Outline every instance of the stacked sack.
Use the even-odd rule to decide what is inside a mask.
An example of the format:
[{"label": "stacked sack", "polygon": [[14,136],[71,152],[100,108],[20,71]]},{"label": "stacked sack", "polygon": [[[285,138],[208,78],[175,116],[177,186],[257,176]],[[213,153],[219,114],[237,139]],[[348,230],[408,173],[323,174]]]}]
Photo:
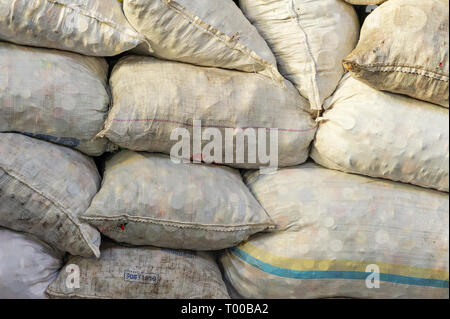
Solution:
[{"label": "stacked sack", "polygon": [[[110,84],[113,103],[103,129],[96,137],[105,138],[124,149],[106,158],[102,186],[86,211],[80,218],[100,231],[106,237],[127,246],[123,248],[106,240],[100,260],[71,257],[68,263],[78,265],[85,276],[81,278],[80,287],[67,287],[64,273],[50,285],[47,292],[51,297],[118,298],[230,298],[213,255],[210,251],[236,246],[253,234],[273,228],[273,222],[245,185],[237,167],[256,168],[258,163],[237,162],[237,150],[231,149],[233,160],[225,166],[216,165],[227,161],[225,147],[214,148],[214,160],[206,161],[207,140],[202,140],[198,151],[194,145],[195,121],[201,121],[200,135],[207,134],[208,129],[216,129],[225,136],[225,129],[257,128],[266,129],[284,127],[280,143],[286,154],[281,165],[290,165],[304,162],[308,156],[309,147],[315,133],[316,125],[308,111],[308,104],[289,83],[277,71],[275,59],[265,42],[232,1],[123,1],[123,10],[128,20],[145,38],[145,46],[141,45],[131,54],[120,59],[111,71]],[[188,152],[173,153],[173,132],[183,128],[187,136]],[[131,266],[129,260],[139,260],[143,264]],[[96,277],[109,278],[99,282]],[[286,111],[281,116],[278,108]]]},{"label": "stacked sack", "polygon": [[[388,0],[369,15],[361,29],[353,4],[376,5],[385,1],[300,0],[292,1],[239,0],[239,8],[232,0],[71,0],[0,1],[0,111],[0,228],[0,298],[230,298],[238,295],[247,298],[448,298],[448,42],[441,36],[448,33],[448,19],[441,15],[449,5],[437,0],[414,6],[407,0]],[[411,14],[421,23],[411,28],[401,27]],[[411,39],[421,39],[427,50],[411,45]]]},{"label": "stacked sack", "polygon": [[[316,162],[279,170],[274,176],[251,171],[245,174],[246,183],[277,226],[277,230],[269,234],[259,234],[242,244],[225,252],[221,259],[227,281],[245,298],[448,298],[449,260],[448,232],[449,214],[448,192],[449,188],[448,37],[448,2],[437,0],[427,1],[389,0],[375,9],[365,20],[357,47],[342,61],[349,73],[342,78],[335,92],[323,104],[324,113],[316,119],[320,122],[310,156]],[[261,3],[241,0],[250,17],[262,25],[263,33],[272,34],[271,22],[275,25],[275,10],[268,10],[279,2]],[[356,4],[375,5],[385,1],[347,1]],[[274,52],[282,43],[274,42]]]},{"label": "stacked sack", "polygon": [[[226,167],[187,165],[175,166],[167,156],[123,151],[111,157],[106,164],[104,185],[100,192],[101,178],[93,160],[86,155],[96,156],[118,148],[100,134],[110,105],[110,91],[120,96],[120,90],[107,85],[108,68],[104,57],[117,55],[131,49],[179,61],[261,73],[266,80],[249,76],[255,83],[255,93],[261,84],[265,90],[276,89],[274,96],[282,102],[288,101],[291,115],[302,122],[297,125],[309,131],[305,138],[296,133],[292,139],[305,150],[294,161],[306,160],[308,146],[315,132],[315,125],[307,113],[295,108],[307,105],[293,90],[286,94],[284,81],[276,69],[274,57],[261,37],[232,2],[228,3],[225,13],[203,23],[204,30],[193,24],[189,29],[198,47],[187,54],[195,59],[183,57],[184,47],[171,47],[180,42],[178,24],[170,24],[179,13],[169,1],[159,1],[159,14],[168,15],[167,28],[148,34],[135,23],[138,33],[127,21],[118,1],[7,1],[1,0],[0,39],[0,66],[1,72],[0,145],[0,225],[23,234],[5,231],[2,235],[16,246],[42,247],[34,252],[24,252],[24,257],[48,259],[48,273],[35,274],[40,286],[19,275],[28,268],[14,268],[16,255],[8,255],[4,246],[0,253],[2,257],[1,282],[7,297],[44,297],[51,273],[53,278],[65,258],[67,265],[46,292],[49,297],[119,298],[229,298],[213,254],[206,252],[189,252],[167,248],[207,250],[226,248],[236,245],[253,233],[273,227],[271,220],[243,183],[238,171]],[[211,68],[211,75],[219,81],[244,81],[239,71],[228,71],[223,74]],[[154,64],[158,67],[174,67],[174,74],[178,73],[177,64],[148,57],[131,57],[143,63]],[[131,20],[133,10],[150,10],[146,18],[152,18],[153,10],[144,3],[130,2],[123,6]],[[230,24],[222,21],[233,17],[238,19],[236,28],[243,32],[244,40],[232,39]],[[193,8],[207,19],[219,7],[217,2],[204,12],[197,2]],[[100,248],[101,232],[120,242],[136,245],[127,247],[106,241]],[[126,89],[123,106],[127,115],[133,116],[129,98],[130,91]],[[202,77],[208,76],[209,68],[191,67]],[[267,122],[253,125],[269,125],[278,119],[271,113]],[[247,98],[248,108],[257,108],[263,101],[254,106],[251,94]],[[212,26],[217,28],[216,38],[209,39]],[[8,281],[2,278],[15,269],[13,279]],[[183,28],[190,25],[189,18],[182,16]],[[151,139],[146,139],[146,150],[151,150]],[[167,201],[165,197],[173,188],[177,189]],[[164,39],[166,33],[172,31],[174,38]],[[200,193],[194,190],[201,183],[204,190]],[[47,251],[46,245],[52,246],[58,253]],[[131,193],[115,192],[126,187]],[[159,196],[152,198],[141,197],[151,193]],[[112,195],[111,212],[106,206]],[[166,84],[161,82],[157,90],[164,89]],[[162,135],[160,144],[169,143]],[[141,180],[130,179],[132,175],[140,176]],[[212,104],[220,99],[213,94]],[[89,223],[81,218],[92,205],[85,217]],[[191,117],[201,112],[194,109]],[[187,95],[193,88],[186,88]],[[71,255],[64,258],[64,251]],[[130,181],[135,187],[128,188]]]},{"label": "stacked sack", "polygon": [[95,137],[103,126],[110,103],[108,80],[108,66],[103,56],[112,56],[130,49],[145,41],[128,23],[124,17],[119,3],[112,1],[20,1],[1,0],[0,5],[0,109],[0,222],[1,229],[2,245],[0,251],[0,289],[2,298],[47,298],[46,289],[57,275],[63,264],[67,252],[71,254],[85,257],[100,256],[100,233],[93,227],[81,221],[79,217],[89,206],[91,200],[100,188],[101,179],[94,161],[87,155],[98,156],[115,148],[108,140]]},{"label": "stacked sack", "polygon": [[[5,282],[5,291],[13,291],[10,297],[28,297],[27,291],[33,288],[34,296],[93,298],[229,298],[213,253],[205,252],[235,246],[254,233],[273,228],[273,223],[245,185],[238,170],[214,165],[185,164],[193,155],[185,156],[180,166],[159,152],[170,154],[172,144],[171,131],[180,125],[192,130],[192,122],[201,120],[205,129],[253,128],[268,131],[282,126],[281,146],[286,154],[280,165],[295,165],[305,161],[317,126],[308,112],[308,103],[278,72],[275,58],[264,40],[232,1],[212,1],[205,6],[201,1],[178,3],[167,1],[124,1],[123,6],[115,1],[2,1],[0,24],[1,71],[0,148],[1,183],[0,226],[35,237],[36,245],[49,245],[58,251],[58,261],[68,263],[45,293],[45,279],[37,289],[18,277]],[[99,156],[118,147],[130,149],[98,159],[102,164],[107,157],[103,182],[91,156]],[[131,51],[135,53],[121,59],[112,72],[110,87],[108,84],[108,66],[104,58]],[[233,156],[230,166],[256,168],[257,164],[237,160],[237,151],[232,150]],[[101,233],[117,242],[101,243]],[[3,263],[1,274],[6,276],[9,265]],[[42,258],[50,258],[51,253],[42,251]],[[281,117],[277,107],[286,109]],[[250,83],[251,90],[245,89],[244,84]],[[14,239],[15,233],[4,233]],[[203,154],[195,154],[202,161]]]}]

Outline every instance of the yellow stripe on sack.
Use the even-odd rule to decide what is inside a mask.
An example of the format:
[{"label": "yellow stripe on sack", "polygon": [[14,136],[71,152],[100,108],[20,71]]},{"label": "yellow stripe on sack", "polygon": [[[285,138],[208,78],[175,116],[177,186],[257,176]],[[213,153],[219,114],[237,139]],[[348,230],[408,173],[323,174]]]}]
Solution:
[{"label": "yellow stripe on sack", "polygon": [[324,260],[302,259],[278,256],[259,248],[247,242],[237,247],[257,259],[271,265],[281,268],[299,271],[346,271],[365,272],[368,265],[374,264],[379,267],[380,273],[404,276],[449,281],[449,271],[436,269],[425,268],[381,262],[373,261],[339,260]]}]

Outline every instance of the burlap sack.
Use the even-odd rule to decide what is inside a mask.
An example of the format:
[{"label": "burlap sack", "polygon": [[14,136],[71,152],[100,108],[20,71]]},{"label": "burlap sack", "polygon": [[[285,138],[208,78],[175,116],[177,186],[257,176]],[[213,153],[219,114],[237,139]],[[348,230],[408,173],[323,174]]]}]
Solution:
[{"label": "burlap sack", "polygon": [[[90,258],[70,257],[66,265],[60,273],[58,277],[47,289],[47,294],[52,298],[78,298],[101,299],[229,299],[225,285],[222,280],[220,271],[213,257],[208,253],[172,250],[149,247],[136,248],[119,246],[106,241],[102,246],[102,255],[100,259]],[[69,270],[72,269],[79,271],[79,277]],[[79,288],[75,287],[78,282]],[[79,282],[75,281],[79,278]]]},{"label": "burlap sack", "polygon": [[325,112],[317,133],[311,153],[311,157],[318,163],[326,167],[347,172],[394,180],[448,192],[449,188],[449,110],[436,105],[413,99],[409,97],[378,91],[355,79],[346,75],[335,93],[324,105],[329,110]]},{"label": "burlap sack", "polygon": [[101,190],[94,198],[89,209],[79,218],[96,227],[105,235],[117,241],[137,245],[149,245],[168,248],[200,250],[217,250],[235,246],[253,234],[273,226],[268,216],[244,184],[240,172],[227,167],[211,165],[174,163],[168,156],[156,154],[122,151],[107,161]]},{"label": "burlap sack", "polygon": [[441,105],[448,108],[449,100],[449,2],[445,0],[429,0],[425,1],[407,0],[390,0],[379,7],[370,14],[365,21],[361,31],[361,38],[356,48],[344,61],[344,65],[352,74],[356,78],[379,90],[383,90],[407,95],[422,100]]},{"label": "burlap sack", "polygon": [[165,59],[179,61],[199,65],[241,70],[247,72],[257,72],[265,75],[277,82],[282,82],[283,78],[278,72],[275,58],[265,41],[245,17],[233,1],[229,0],[156,0],[152,1],[144,0],[124,0],[124,11],[127,18],[134,27],[144,36],[151,45],[154,56]]},{"label": "burlap sack", "polygon": [[105,59],[84,56],[66,52],[26,47],[0,42],[0,132],[18,132],[74,148],[93,156],[101,155],[111,145],[105,139],[96,138],[97,133],[102,129],[109,106],[109,98],[107,84],[107,76],[108,68]]},{"label": "burlap sack", "polygon": [[280,73],[293,83],[304,97],[308,99],[311,105],[311,110],[316,114],[321,108],[323,101],[332,94],[343,74],[342,60],[356,47],[359,31],[359,22],[354,8],[340,0],[281,0],[277,1],[257,0],[240,0],[240,6],[247,17],[255,26],[269,45],[276,57]]},{"label": "burlap sack", "polygon": [[251,172],[246,175],[248,186],[278,226],[279,232],[256,235],[247,242],[226,252],[221,259],[226,277],[244,298],[333,298],[337,297],[366,298],[449,298],[449,202],[447,194],[410,185],[359,176],[326,169],[312,163],[296,167],[283,169],[272,175],[261,175],[257,172]]},{"label": "burlap sack", "polygon": [[[190,146],[194,146],[193,121],[200,120],[203,134],[208,129],[218,129],[221,135],[222,160],[218,159],[215,163],[224,163],[233,167],[256,168],[263,166],[258,155],[255,162],[248,160],[248,153],[240,164],[237,159],[236,152],[237,141],[231,145],[231,160],[226,157],[225,140],[227,130],[235,130],[234,137],[238,134],[237,129],[252,129],[258,134],[257,145],[248,145],[247,140],[243,150],[258,149],[260,143],[266,143],[268,153],[270,146],[268,140],[277,128],[278,138],[278,166],[286,166],[300,164],[307,159],[310,144],[315,134],[316,124],[308,113],[304,110],[308,108],[307,103],[289,82],[285,81],[286,87],[281,87],[265,77],[260,75],[228,70],[201,67],[175,62],[164,61],[149,57],[131,56],[123,59],[115,66],[110,81],[114,104],[108,116],[104,129],[99,136],[105,136],[119,146],[133,150],[170,154],[178,140],[171,140],[171,134],[178,129],[186,129],[190,139]],[[192,150],[188,156],[179,155],[188,160],[199,155],[196,150]],[[200,153],[209,142],[203,139]],[[265,136],[259,134],[262,129]]]},{"label": "burlap sack", "polygon": [[54,247],[72,254],[88,257],[94,255],[99,256],[100,234],[96,229],[89,225],[81,222],[78,218],[89,206],[91,200],[97,192],[100,186],[100,177],[94,162],[86,156],[74,150],[19,134],[0,133],[0,226],[33,234]]},{"label": "burlap sack", "polygon": [[131,49],[144,42],[144,38],[137,33],[128,23],[122,11],[120,3],[116,0],[0,0],[0,39],[19,44],[65,50],[93,56],[112,56]]},{"label": "burlap sack", "polygon": [[40,299],[47,298],[45,292],[48,286],[56,277],[62,265],[63,254],[31,235],[17,232],[0,227],[0,299]]}]

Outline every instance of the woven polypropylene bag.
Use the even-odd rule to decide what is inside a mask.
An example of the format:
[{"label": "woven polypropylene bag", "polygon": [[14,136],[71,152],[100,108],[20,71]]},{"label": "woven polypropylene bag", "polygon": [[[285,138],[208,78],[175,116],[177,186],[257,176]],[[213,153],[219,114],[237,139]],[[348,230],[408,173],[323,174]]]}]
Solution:
[{"label": "woven polypropylene bag", "polygon": [[62,265],[63,253],[56,250],[31,235],[17,232],[0,227],[0,299],[41,299],[47,297],[45,291],[50,283],[55,279]]},{"label": "woven polypropylene bag", "polygon": [[0,226],[33,234],[54,247],[72,254],[88,257],[94,255],[99,256],[100,234],[96,229],[89,225],[81,222],[78,218],[89,206],[91,200],[97,192],[100,186],[100,176],[92,159],[74,150],[19,134],[0,133]]},{"label": "woven polypropylene bag", "polygon": [[324,105],[327,110],[324,114],[315,139],[311,153],[311,157],[318,163],[326,167],[343,171],[394,180],[448,192],[449,188],[449,110],[433,104],[417,100],[406,96],[378,91],[355,79],[346,75],[333,96],[328,99]]},{"label": "woven polypropylene bag", "polygon": [[240,6],[247,17],[255,26],[270,46],[276,57],[280,73],[293,83],[304,97],[308,99],[311,105],[311,110],[316,112],[321,109],[323,101],[333,93],[344,71],[341,61],[355,48],[359,32],[359,23],[354,7],[340,0],[281,0],[277,1],[257,0],[240,0]]},{"label": "woven polypropylene bag", "polygon": [[449,298],[449,202],[447,194],[410,185],[380,180],[326,169],[310,163],[297,167],[283,169],[272,175],[260,175],[258,171],[246,174],[247,184],[277,225],[278,232],[256,235],[241,245],[226,252],[221,259],[226,278],[244,298],[332,298],[339,297],[366,298]]},{"label": "woven polypropylene bag", "polygon": [[449,108],[449,2],[445,0],[430,0],[426,1],[406,0],[390,0],[379,7],[370,14],[365,21],[361,31],[361,38],[356,48],[344,61],[344,65],[352,74],[356,78],[379,90],[383,90],[407,95],[422,100],[440,105]]},{"label": "woven polypropylene bag", "polygon": [[[190,146],[194,145],[193,122],[200,120],[203,134],[206,129],[219,129],[222,138],[226,137],[226,130],[252,129],[259,134],[263,131],[267,138],[277,129],[278,139],[278,166],[286,166],[300,164],[307,159],[310,144],[315,134],[316,124],[305,110],[308,106],[307,102],[287,80],[284,88],[261,75],[229,70],[202,67],[176,62],[165,61],[150,57],[131,56],[123,59],[115,66],[110,81],[114,101],[103,130],[99,136],[105,136],[117,145],[132,150],[164,153],[169,154],[177,141],[171,140],[171,134],[178,129],[188,130],[191,141]],[[222,158],[216,161],[233,167],[256,168],[263,166],[259,156],[253,163],[246,157],[241,163],[236,159],[236,142],[231,146],[232,160],[227,159],[226,143],[222,141]],[[189,156],[179,155],[188,160],[199,155],[194,149]],[[266,138],[258,138],[256,143],[267,143]],[[209,141],[203,140],[201,149],[204,150]],[[251,149],[246,145],[243,150]]]},{"label": "woven polypropylene bag", "polygon": [[0,42],[0,132],[18,132],[74,148],[93,156],[101,155],[110,145],[106,139],[96,138],[97,133],[102,129],[109,106],[109,98],[107,86],[107,75],[108,69],[106,61],[102,58],[88,57],[73,53],[44,49],[26,47]]},{"label": "woven polypropylene bag", "polygon": [[152,47],[152,55],[169,60],[174,60],[199,65],[241,70],[247,72],[257,72],[265,75],[278,82],[283,81],[283,77],[278,72],[275,58],[265,41],[245,17],[233,1],[229,0],[156,0],[152,1],[144,0],[124,0],[124,11],[127,18],[134,27],[145,36]]},{"label": "woven polypropylene bag", "polygon": [[117,0],[0,0],[0,39],[19,44],[65,50],[93,56],[113,56],[135,47],[144,41],[143,37],[138,34],[128,23],[123,14],[120,4]]},{"label": "woven polypropylene bag", "polygon": [[149,245],[168,248],[202,250],[217,250],[235,246],[255,233],[267,229],[273,225],[266,213],[245,186],[239,172],[231,168],[213,165],[174,163],[168,156],[128,151],[123,151],[107,161],[101,190],[94,198],[90,207],[80,219],[96,227],[107,236],[117,241],[137,245]]},{"label": "woven polypropylene bag", "polygon": [[[181,251],[155,248],[150,246],[138,248],[120,246],[107,242],[103,242],[101,251],[102,255],[101,259],[90,258],[70,257],[66,266],[55,281],[47,288],[47,294],[52,298],[122,299],[228,299],[229,297],[218,266],[212,255],[208,253],[201,252]],[[66,285],[68,279],[73,281],[79,278],[79,289],[75,285]],[[70,269],[76,269],[80,272],[78,277],[71,277]]]}]

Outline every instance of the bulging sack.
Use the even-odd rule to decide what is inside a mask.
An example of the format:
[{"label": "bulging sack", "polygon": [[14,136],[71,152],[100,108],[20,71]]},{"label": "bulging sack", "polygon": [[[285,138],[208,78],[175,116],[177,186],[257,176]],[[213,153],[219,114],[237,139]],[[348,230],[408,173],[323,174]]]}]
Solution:
[{"label": "bulging sack", "polygon": [[152,0],[124,0],[124,11],[127,18],[134,27],[144,36],[151,45],[154,56],[165,59],[178,61],[198,65],[240,70],[247,72],[257,72],[265,75],[278,82],[282,82],[283,78],[278,72],[275,58],[265,41],[245,17],[233,1],[229,0]]},{"label": "bulging sack", "polygon": [[372,12],[365,21],[361,31],[361,38],[355,50],[344,60],[344,64],[354,77],[377,89],[403,94],[422,100],[440,105],[449,108],[449,2],[445,0],[430,0],[426,1],[406,0],[389,0]]},{"label": "bulging sack", "polygon": [[324,114],[318,130],[310,156],[318,163],[326,167],[347,172],[394,180],[449,192],[449,113],[448,109],[404,96],[378,91],[351,77],[347,73],[333,96],[326,101],[324,105],[327,110]]},{"label": "bulging sack", "polygon": [[106,61],[102,58],[88,57],[72,53],[59,51],[26,47],[0,42],[0,132],[17,132],[74,148],[93,156],[100,155],[112,147],[106,139],[95,138],[104,123],[109,104],[109,97],[107,89],[107,75],[108,69]]},{"label": "bulging sack", "polygon": [[270,219],[244,184],[239,171],[222,166],[175,163],[166,155],[122,151],[106,162],[104,177],[101,190],[94,198],[88,210],[79,218],[96,227],[105,235],[117,241],[135,245],[149,245],[168,248],[200,250],[218,250],[235,246],[253,234],[272,227]]},{"label": "bulging sack", "polygon": [[116,0],[0,0],[0,39],[18,44],[51,48],[70,51],[93,56],[113,56],[131,49],[144,42],[144,38],[137,33],[128,23],[122,11],[120,3]]},{"label": "bulging sack", "polygon": [[221,260],[227,279],[244,298],[322,298],[346,297],[355,298],[449,298],[449,202],[447,194],[410,185],[359,176],[326,169],[311,163],[281,170],[272,175],[260,175],[258,171],[245,174],[247,183],[253,193],[276,223],[278,231],[267,234],[259,234],[237,247],[226,251]]},{"label": "bulging sack", "polygon": [[[58,277],[47,289],[47,294],[52,298],[118,299],[229,299],[225,285],[222,280],[219,268],[211,254],[200,252],[180,251],[150,247],[133,248],[120,246],[104,241],[101,252],[103,256],[99,259],[91,258],[70,257],[65,268],[60,273]],[[78,272],[79,288],[65,284],[69,276],[73,276],[72,268]]]},{"label": "bulging sack", "polygon": [[304,97],[308,99],[311,105],[311,111],[317,112],[321,110],[323,101],[333,93],[344,72],[342,61],[356,46],[359,33],[359,22],[354,8],[340,0],[281,0],[277,1],[257,0],[240,0],[240,6],[246,16],[256,27],[271,48],[277,60],[280,73],[293,83]]},{"label": "bulging sack", "polygon": [[62,265],[63,253],[52,248],[31,235],[17,232],[0,227],[0,299],[42,299],[47,298],[45,291],[50,284],[56,277]]},{"label": "bulging sack", "polygon": [[[201,67],[175,62],[164,61],[149,57],[130,56],[122,59],[114,68],[110,81],[114,104],[109,113],[104,129],[99,136],[104,136],[121,147],[137,151],[158,152],[177,156],[186,160],[209,157],[213,153],[212,159],[207,161],[245,168],[259,168],[267,164],[262,154],[269,154],[279,166],[287,166],[302,163],[307,159],[310,145],[316,131],[316,124],[306,111],[307,103],[289,82],[285,81],[285,87],[281,87],[269,79],[260,75],[229,70]],[[255,139],[249,138],[238,142],[246,134]]]},{"label": "bulging sack", "polygon": [[100,177],[94,162],[86,156],[74,150],[19,134],[0,133],[0,226],[33,234],[47,243],[58,249],[76,255],[88,257],[94,255],[99,256],[100,234],[96,229],[89,225],[81,222],[78,218],[89,206],[90,202],[100,187]]}]

